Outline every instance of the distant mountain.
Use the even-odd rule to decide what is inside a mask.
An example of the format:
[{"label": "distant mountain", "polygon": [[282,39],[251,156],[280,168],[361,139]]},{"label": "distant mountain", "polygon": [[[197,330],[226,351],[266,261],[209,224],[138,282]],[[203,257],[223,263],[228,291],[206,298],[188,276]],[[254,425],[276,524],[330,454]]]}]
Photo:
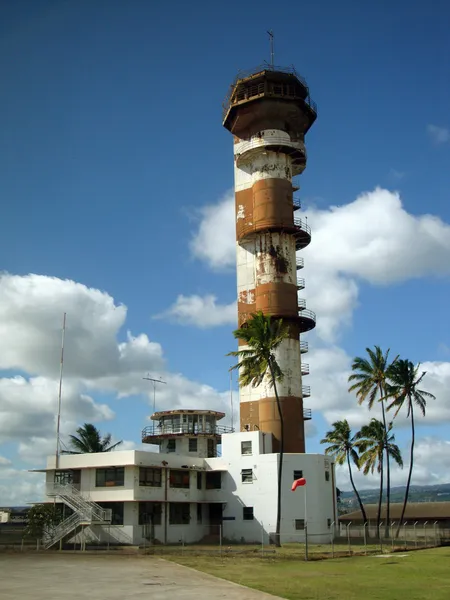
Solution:
[{"label": "distant mountain", "polygon": [[[450,501],[450,483],[446,484],[430,485],[419,486],[415,485],[410,487],[408,502],[439,502]],[[358,490],[360,494],[363,503],[369,504],[378,503],[379,490],[375,489],[367,489],[365,490]],[[347,508],[357,508],[357,501],[353,491],[345,491],[341,490],[341,502],[343,506]],[[391,502],[395,503],[403,501],[405,492],[405,486],[391,487]]]}]

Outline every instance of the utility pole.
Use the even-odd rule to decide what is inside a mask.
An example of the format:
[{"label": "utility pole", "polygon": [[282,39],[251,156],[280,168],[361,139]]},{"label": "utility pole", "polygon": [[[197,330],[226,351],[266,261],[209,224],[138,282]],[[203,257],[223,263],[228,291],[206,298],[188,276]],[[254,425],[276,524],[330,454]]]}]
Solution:
[{"label": "utility pole", "polygon": [[153,382],[153,393],[154,391],[153,398],[154,402],[153,403],[153,412],[156,412],[156,383],[166,384],[168,382],[163,381],[160,377],[160,379],[156,379],[148,377],[143,377],[144,380],[147,380]]}]

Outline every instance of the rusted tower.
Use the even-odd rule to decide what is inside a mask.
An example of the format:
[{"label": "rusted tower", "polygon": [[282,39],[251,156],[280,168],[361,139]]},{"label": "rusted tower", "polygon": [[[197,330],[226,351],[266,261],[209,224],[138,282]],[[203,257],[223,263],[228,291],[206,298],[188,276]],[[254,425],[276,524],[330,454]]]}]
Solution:
[{"label": "rusted tower", "polygon": [[[311,411],[303,407],[303,399],[310,395],[309,386],[302,386],[302,375],[308,375],[309,367],[301,362],[301,354],[307,352],[307,342],[300,342],[300,335],[315,327],[315,314],[306,308],[306,301],[298,298],[298,291],[305,288],[305,280],[297,277],[297,271],[303,267],[303,259],[296,256],[296,252],[306,247],[311,242],[311,232],[306,220],[295,216],[302,206],[292,193],[300,188],[292,178],[302,173],[306,166],[305,135],[317,117],[316,108],[310,97],[307,83],[292,69],[264,66],[248,74],[240,74],[232,85],[224,107],[224,125],[234,136],[238,309],[239,326],[246,322],[250,314],[260,310],[275,317],[281,317],[289,326],[289,338],[284,341],[277,358],[285,376],[279,388],[285,427],[285,451],[291,453],[305,452],[304,420],[311,418]],[[280,437],[280,424],[273,390],[264,382],[258,388],[240,387],[240,430],[257,429],[272,434],[276,451]]]}]

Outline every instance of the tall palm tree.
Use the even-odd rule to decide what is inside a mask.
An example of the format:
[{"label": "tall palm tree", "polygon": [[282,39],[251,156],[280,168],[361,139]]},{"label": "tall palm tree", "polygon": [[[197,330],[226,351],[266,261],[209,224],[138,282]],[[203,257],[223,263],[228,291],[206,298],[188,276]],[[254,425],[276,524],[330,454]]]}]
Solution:
[{"label": "tall palm tree", "polygon": [[276,359],[275,353],[281,344],[288,336],[288,329],[281,319],[274,319],[260,311],[253,314],[243,326],[233,332],[234,337],[245,342],[245,348],[229,353],[228,356],[239,357],[239,362],[231,368],[239,370],[239,382],[245,386],[251,385],[255,387],[259,386],[265,378],[274,390],[280,423],[280,441],[279,450],[280,458],[278,474],[278,486],[276,532],[276,545],[280,547],[282,474],[284,451],[284,420],[276,383],[281,382],[284,375]]},{"label": "tall palm tree", "polygon": [[419,377],[420,363],[416,367],[411,361],[404,359],[400,359],[393,364],[388,370],[389,382],[386,389],[387,397],[394,400],[388,405],[387,410],[396,409],[394,419],[405,405],[407,410],[407,416],[411,421],[411,437],[409,470],[403,505],[400,520],[397,529],[398,534],[403,521],[407,505],[414,461],[415,427],[414,409],[416,406],[425,417],[426,411],[427,399],[435,399],[435,396],[429,392],[418,388],[427,372],[423,371]]},{"label": "tall palm tree", "polygon": [[359,470],[359,458],[357,450],[356,439],[351,433],[351,429],[346,419],[332,423],[333,429],[327,432],[324,439],[321,440],[320,444],[329,444],[325,450],[325,454],[333,456],[337,464],[342,465],[346,462],[348,467],[350,482],[357,499],[365,524],[367,521],[367,517],[363,503],[354,483],[351,463],[353,462]]},{"label": "tall palm tree", "polygon": [[[383,489],[383,474],[385,455],[387,462],[391,457],[399,466],[403,467],[403,461],[399,447],[395,443],[395,435],[391,433],[392,427],[392,423],[388,423],[387,432],[383,423],[379,419],[372,418],[369,424],[363,426],[356,436],[359,441],[357,442],[360,453],[360,464],[363,465],[363,472],[366,476],[369,472],[373,473],[376,469],[380,476],[380,488],[377,519],[377,527],[378,531],[380,526]],[[389,527],[389,518],[387,515],[387,527]]]},{"label": "tall palm tree", "polygon": [[[348,379],[349,382],[354,381],[355,383],[349,387],[349,392],[355,391],[360,405],[367,400],[369,411],[373,406],[376,399],[381,403],[382,420],[385,436],[387,436],[387,427],[385,409],[385,404],[387,373],[389,366],[388,358],[390,350],[389,348],[384,354],[379,346],[374,346],[375,349],[365,348],[369,358],[356,357],[353,362],[352,367],[353,372]],[[386,501],[387,509],[386,511],[387,523],[389,523],[390,515],[390,463],[389,456],[386,450]],[[398,359],[398,355],[394,360],[392,364]]]},{"label": "tall palm tree", "polygon": [[76,431],[79,437],[70,434],[70,444],[73,450],[67,450],[62,453],[67,454],[77,454],[90,453],[109,452],[113,450],[123,442],[121,441],[111,445],[111,434],[106,434],[102,437],[101,433],[93,424],[85,423],[83,427],[79,427]]}]

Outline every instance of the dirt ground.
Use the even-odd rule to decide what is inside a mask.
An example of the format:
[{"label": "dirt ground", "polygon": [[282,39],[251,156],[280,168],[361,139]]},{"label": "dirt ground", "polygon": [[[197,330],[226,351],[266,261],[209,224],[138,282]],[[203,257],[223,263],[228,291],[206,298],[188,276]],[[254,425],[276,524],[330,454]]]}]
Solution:
[{"label": "dirt ground", "polygon": [[179,599],[198,600],[200,596],[213,600],[221,598],[231,600],[274,600],[275,596],[270,596],[154,557],[126,555],[119,556],[53,552],[45,554],[18,553],[0,554],[0,596],[2,600],[63,600],[67,599],[112,600],[127,600],[137,598],[150,598],[154,600]]}]

